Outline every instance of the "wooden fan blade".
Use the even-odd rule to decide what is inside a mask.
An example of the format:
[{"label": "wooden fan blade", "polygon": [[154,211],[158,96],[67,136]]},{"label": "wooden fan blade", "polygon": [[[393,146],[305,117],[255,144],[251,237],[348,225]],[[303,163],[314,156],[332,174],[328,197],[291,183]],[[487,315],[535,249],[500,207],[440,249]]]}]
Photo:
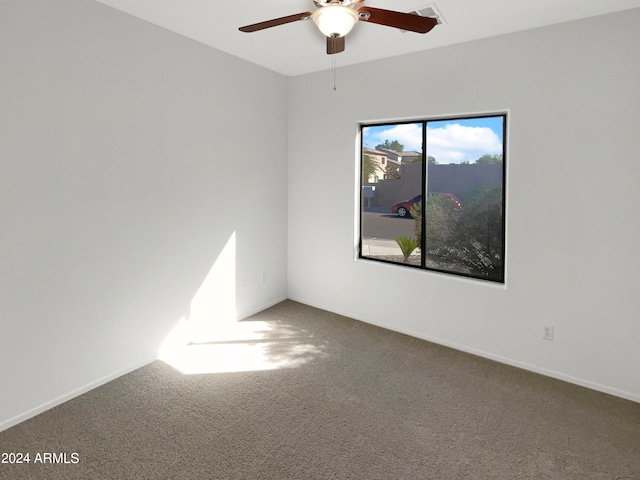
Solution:
[{"label": "wooden fan blade", "polygon": [[265,29],[272,27],[310,18],[313,12],[305,12],[296,14],[278,18],[250,25],[244,26],[239,28],[240,31],[245,32],[253,32]]},{"label": "wooden fan blade", "polygon": [[326,46],[327,44],[326,52],[330,55],[339,53],[345,50],[345,36],[341,37],[327,37]]},{"label": "wooden fan blade", "polygon": [[410,31],[423,34],[428,32],[438,24],[437,19],[408,13],[387,10],[383,9],[367,7],[361,7],[357,9],[357,13],[362,13],[360,20]]}]

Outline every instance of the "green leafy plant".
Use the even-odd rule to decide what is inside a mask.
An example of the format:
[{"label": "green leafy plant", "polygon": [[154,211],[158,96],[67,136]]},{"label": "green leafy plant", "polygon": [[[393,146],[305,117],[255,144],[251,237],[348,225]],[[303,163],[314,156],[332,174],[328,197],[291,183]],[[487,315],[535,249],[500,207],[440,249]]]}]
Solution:
[{"label": "green leafy plant", "polygon": [[416,236],[416,240],[419,246],[421,245],[422,231],[422,201],[419,201],[412,206],[410,210],[410,214],[414,221],[414,231]]},{"label": "green leafy plant", "polygon": [[451,244],[455,238],[455,230],[457,226],[460,212],[456,209],[456,205],[448,196],[441,194],[429,194],[427,201],[425,214],[426,232],[426,244],[425,248],[428,250],[434,250]]},{"label": "green leafy plant", "polygon": [[[440,194],[428,195],[425,212],[426,234],[426,250],[433,250],[446,245],[451,242],[457,223],[459,213],[454,202],[447,196]],[[409,211],[415,222],[414,229],[419,247],[422,241],[422,201],[415,204]]]},{"label": "green leafy plant", "polygon": [[427,211],[427,240],[426,253],[430,258],[455,265],[457,269],[495,280],[502,280],[502,246],[503,242],[502,211],[502,191],[500,186],[482,186],[467,196],[463,208],[458,212],[447,212],[439,208],[431,212],[429,200]]},{"label": "green leafy plant", "polygon": [[402,236],[399,236],[394,239],[398,244],[402,252],[405,262],[408,262],[410,256],[417,247],[418,249],[419,243],[415,238]]},{"label": "green leafy plant", "polygon": [[501,279],[502,263],[503,228],[502,221],[503,216],[502,195],[502,186],[481,186],[469,196],[458,223],[456,235],[458,241],[456,247],[465,253],[460,256],[468,265],[482,275],[491,278]]}]

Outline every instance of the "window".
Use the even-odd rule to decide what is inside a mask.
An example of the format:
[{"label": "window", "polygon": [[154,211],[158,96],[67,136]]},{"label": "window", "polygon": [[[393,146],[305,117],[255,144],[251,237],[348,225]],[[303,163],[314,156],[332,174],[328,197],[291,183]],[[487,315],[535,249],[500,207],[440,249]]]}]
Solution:
[{"label": "window", "polygon": [[[368,259],[504,283],[505,229],[506,114],[395,123],[361,125],[361,171],[360,258]],[[369,181],[376,169],[375,153],[385,147],[399,152],[399,166],[393,176],[388,175],[371,190]]]}]

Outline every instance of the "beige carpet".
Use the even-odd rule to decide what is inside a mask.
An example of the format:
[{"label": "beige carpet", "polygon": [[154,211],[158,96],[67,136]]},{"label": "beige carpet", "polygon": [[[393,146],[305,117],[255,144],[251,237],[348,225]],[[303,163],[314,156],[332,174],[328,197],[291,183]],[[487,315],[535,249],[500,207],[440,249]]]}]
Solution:
[{"label": "beige carpet", "polygon": [[[640,480],[640,404],[624,400],[478,358],[293,302],[288,300],[241,323],[240,334],[187,352],[195,362],[179,365],[187,371],[216,372],[185,374],[160,360],[1,433],[0,452],[30,452],[31,464],[0,464],[0,479],[367,479],[566,479]],[[67,463],[35,463],[36,456],[55,452],[57,462],[66,454]]]}]

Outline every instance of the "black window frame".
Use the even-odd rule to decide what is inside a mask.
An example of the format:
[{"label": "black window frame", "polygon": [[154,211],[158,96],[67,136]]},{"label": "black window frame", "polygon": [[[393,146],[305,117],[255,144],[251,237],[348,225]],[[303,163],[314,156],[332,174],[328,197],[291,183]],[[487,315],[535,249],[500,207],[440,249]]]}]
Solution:
[{"label": "black window frame", "polygon": [[[469,115],[460,115],[441,117],[424,118],[411,120],[399,121],[369,122],[359,124],[360,143],[359,168],[359,194],[358,259],[420,270],[467,278],[506,285],[506,240],[507,192],[507,151],[508,127],[507,111]],[[501,269],[499,278],[494,278],[450,270],[431,267],[426,265],[426,255],[421,253],[421,265],[399,262],[363,255],[363,210],[365,203],[362,193],[364,156],[365,152],[363,129],[368,127],[391,126],[417,124],[422,124],[422,145],[421,194],[423,199],[428,197],[430,192],[427,192],[428,165],[427,138],[427,124],[434,122],[447,122],[502,117],[502,187],[501,250],[502,255],[501,262]],[[426,225],[424,212],[427,202],[422,202],[421,242],[420,249],[423,253],[426,241]]]}]

